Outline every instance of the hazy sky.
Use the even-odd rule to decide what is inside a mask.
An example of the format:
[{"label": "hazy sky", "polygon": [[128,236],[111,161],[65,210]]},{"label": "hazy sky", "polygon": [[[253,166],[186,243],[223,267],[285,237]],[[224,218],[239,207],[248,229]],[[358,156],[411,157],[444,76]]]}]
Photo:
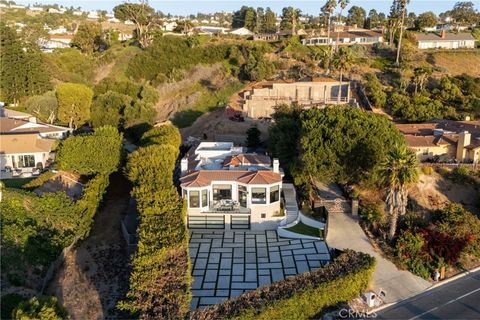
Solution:
[{"label": "hazy sky", "polygon": [[[150,0],[150,5],[163,12],[178,15],[194,14],[198,12],[207,13],[219,11],[225,11],[229,12],[237,9],[244,5],[256,7],[270,7],[279,14],[284,6],[294,6],[300,8],[304,13],[316,15],[327,0],[314,1],[310,0],[259,0],[255,1],[225,0],[221,1],[207,0]],[[93,10],[98,9],[111,11],[114,6],[123,2],[122,0],[17,0],[16,2],[22,4],[32,4],[36,3],[47,4],[51,4],[56,3],[68,7],[72,6],[76,7],[80,6],[85,10]],[[411,0],[407,10],[419,13],[426,11],[432,11],[437,14],[443,12],[452,8],[456,1],[454,0]],[[356,5],[362,6],[367,12],[373,8],[380,12],[388,13],[392,1],[366,0],[351,0],[349,7]],[[477,8],[480,8],[480,0],[473,0]],[[135,0],[130,1],[135,3]]]}]

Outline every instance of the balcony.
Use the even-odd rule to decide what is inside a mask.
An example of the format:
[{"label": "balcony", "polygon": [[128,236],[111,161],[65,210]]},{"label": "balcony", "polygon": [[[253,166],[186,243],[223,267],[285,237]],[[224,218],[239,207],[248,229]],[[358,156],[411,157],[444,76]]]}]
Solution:
[{"label": "balcony", "polygon": [[207,208],[202,209],[202,213],[206,213],[227,214],[251,214],[251,210],[248,208],[242,207],[237,201],[227,199],[225,200],[212,201],[214,202]]}]

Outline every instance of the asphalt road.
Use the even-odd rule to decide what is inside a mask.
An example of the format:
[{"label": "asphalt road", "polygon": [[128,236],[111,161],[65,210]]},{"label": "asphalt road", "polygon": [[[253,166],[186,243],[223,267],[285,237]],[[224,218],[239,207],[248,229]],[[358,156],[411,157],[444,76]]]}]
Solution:
[{"label": "asphalt road", "polygon": [[480,271],[471,274],[406,300],[391,307],[378,312],[376,319],[395,320],[422,320],[426,319],[457,320],[461,320],[480,319]]}]

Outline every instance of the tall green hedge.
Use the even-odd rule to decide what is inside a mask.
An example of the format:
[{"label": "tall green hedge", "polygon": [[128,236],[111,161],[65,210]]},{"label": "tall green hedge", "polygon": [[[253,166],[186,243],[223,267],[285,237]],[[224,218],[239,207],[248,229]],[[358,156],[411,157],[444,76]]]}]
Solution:
[{"label": "tall green hedge", "polygon": [[267,320],[274,319],[278,320],[283,319],[310,319],[326,308],[351,299],[357,296],[368,287],[375,267],[375,259],[367,254],[350,251],[346,251],[327,266],[314,271],[301,274],[245,293],[236,298],[225,301],[224,303],[193,311],[190,315],[190,320],[227,319],[263,319]]},{"label": "tall green hedge", "polygon": [[126,168],[126,173],[133,185],[132,195],[137,201],[137,207],[140,217],[140,224],[138,230],[139,240],[137,250],[132,261],[132,271],[130,277],[130,288],[127,294],[127,299],[119,304],[119,308],[130,312],[134,316],[143,319],[180,319],[185,317],[189,311],[190,301],[190,264],[188,252],[188,234],[185,222],[185,206],[173,183],[173,175],[181,141],[178,129],[172,126],[163,126],[152,129],[144,134],[142,138],[143,146],[129,156]]}]

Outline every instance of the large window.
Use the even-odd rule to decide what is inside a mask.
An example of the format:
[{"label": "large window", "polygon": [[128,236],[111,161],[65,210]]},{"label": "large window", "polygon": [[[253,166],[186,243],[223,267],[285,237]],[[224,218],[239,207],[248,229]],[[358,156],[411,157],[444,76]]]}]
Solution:
[{"label": "large window", "polygon": [[228,199],[232,199],[232,191],[231,193],[232,186],[230,185],[213,185],[213,200],[217,201],[220,200]]},{"label": "large window", "polygon": [[18,167],[22,168],[26,168],[35,167],[35,160],[34,155],[20,155],[18,158]]},{"label": "large window", "polygon": [[199,208],[200,206],[200,204],[199,191],[189,191],[189,207],[192,208]]},{"label": "large window", "polygon": [[266,204],[266,188],[252,188],[252,201],[250,201],[254,204]]},{"label": "large window", "polygon": [[247,189],[245,186],[239,185],[238,188],[238,199],[240,206],[246,208],[247,206]]},{"label": "large window", "polygon": [[274,186],[270,188],[270,203],[273,203],[279,201],[279,186]]},{"label": "large window", "polygon": [[206,190],[202,190],[202,207],[204,207],[208,206],[208,191]]}]

